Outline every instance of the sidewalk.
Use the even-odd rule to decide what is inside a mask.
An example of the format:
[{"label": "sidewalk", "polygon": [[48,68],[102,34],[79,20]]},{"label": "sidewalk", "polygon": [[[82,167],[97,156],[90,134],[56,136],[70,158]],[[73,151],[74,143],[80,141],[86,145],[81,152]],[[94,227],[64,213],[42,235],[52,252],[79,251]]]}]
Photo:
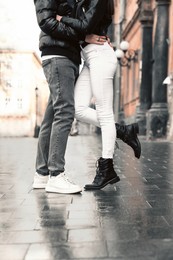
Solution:
[{"label": "sidewalk", "polygon": [[[31,138],[0,138],[0,260],[65,260],[70,259],[91,260],[95,259],[114,260],[173,260],[173,254],[173,143],[163,142],[150,142],[142,141],[142,155],[140,160],[136,159],[130,147],[118,141],[120,149],[116,150],[115,161],[115,169],[122,180],[114,186],[110,185],[99,191],[84,191],[79,195],[67,195],[46,193],[42,190],[32,190],[37,139]],[[95,174],[95,162],[101,154],[100,136],[90,135],[80,135],[75,137],[70,136],[66,156],[66,169],[70,171],[70,178],[82,186],[92,181]]]}]

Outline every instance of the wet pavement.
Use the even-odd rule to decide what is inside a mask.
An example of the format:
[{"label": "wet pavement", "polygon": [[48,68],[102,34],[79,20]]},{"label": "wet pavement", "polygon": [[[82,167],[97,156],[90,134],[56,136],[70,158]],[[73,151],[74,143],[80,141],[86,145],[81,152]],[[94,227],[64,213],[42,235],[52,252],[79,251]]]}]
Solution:
[{"label": "wet pavement", "polygon": [[[115,159],[115,169],[122,180],[114,186],[110,185],[99,191],[84,191],[80,194],[73,195],[49,194],[42,190],[32,190],[37,139],[31,138],[0,138],[0,260],[60,260],[73,259],[90,260],[94,259],[139,260],[173,260],[173,254],[173,151],[173,144],[165,141],[153,142],[142,141],[142,155],[140,160],[136,159],[131,148],[118,141],[120,149],[116,150]],[[101,154],[100,136],[92,135],[81,135],[70,137],[66,157],[66,170],[70,172],[70,177],[83,187],[87,183],[91,182],[95,174],[95,162]]]}]

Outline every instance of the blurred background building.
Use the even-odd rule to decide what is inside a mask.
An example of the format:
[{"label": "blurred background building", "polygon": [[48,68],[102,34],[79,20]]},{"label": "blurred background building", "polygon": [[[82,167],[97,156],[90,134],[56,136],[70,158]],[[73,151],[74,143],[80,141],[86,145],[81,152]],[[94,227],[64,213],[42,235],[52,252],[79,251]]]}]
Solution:
[{"label": "blurred background building", "polygon": [[7,1],[0,0],[0,20],[1,24],[0,31],[0,136],[34,136],[38,135],[39,128],[45,108],[47,102],[48,92],[47,84],[42,70],[40,56],[39,58],[38,43],[39,29],[37,25],[33,1],[23,0],[18,0],[14,1],[6,0]]},{"label": "blurred background building", "polygon": [[[115,112],[117,121],[128,124],[137,121],[140,126],[140,134],[145,136],[149,139],[158,138],[164,138],[173,139],[173,92],[172,94],[173,83],[172,79],[173,73],[173,2],[170,0],[119,0],[115,0],[114,35],[114,46],[119,49],[122,40],[126,40],[129,44],[129,48],[125,54],[126,58],[120,58],[119,65],[115,81]],[[168,77],[167,84],[163,84],[164,80]]]},{"label": "blurred background building", "polygon": [[[163,138],[173,140],[173,1],[169,0],[114,0],[115,10],[114,19],[109,31],[110,37],[115,49],[123,49],[124,59],[120,54],[118,67],[114,82],[114,103],[115,121],[126,124],[138,122],[140,126],[140,134],[148,139]],[[0,8],[1,12],[0,19],[1,23],[0,32],[0,136],[37,136],[39,128],[45,108],[47,102],[48,92],[47,84],[42,71],[40,59],[40,53],[38,49],[38,42],[39,30],[36,19],[33,1],[26,0],[6,1],[0,0]],[[129,43],[128,49],[120,43],[125,40]]]}]

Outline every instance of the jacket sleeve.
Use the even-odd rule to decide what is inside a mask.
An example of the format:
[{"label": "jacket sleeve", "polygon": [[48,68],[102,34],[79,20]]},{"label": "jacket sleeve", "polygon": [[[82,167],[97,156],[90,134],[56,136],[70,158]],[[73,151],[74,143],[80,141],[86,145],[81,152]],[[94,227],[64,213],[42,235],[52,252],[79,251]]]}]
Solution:
[{"label": "jacket sleeve", "polygon": [[56,20],[56,14],[57,16],[56,9],[56,0],[34,0],[35,7],[37,20],[39,26],[42,31],[47,34],[55,38],[65,39],[77,41],[84,40],[85,36],[74,29]]},{"label": "jacket sleeve", "polygon": [[105,9],[107,2],[107,0],[91,0],[90,3],[88,10],[84,13],[85,17],[83,18],[76,19],[69,17],[63,16],[61,20],[61,22],[69,26],[77,31],[81,33],[85,33],[85,35],[88,33],[92,32],[92,30],[103,17],[105,13]]}]

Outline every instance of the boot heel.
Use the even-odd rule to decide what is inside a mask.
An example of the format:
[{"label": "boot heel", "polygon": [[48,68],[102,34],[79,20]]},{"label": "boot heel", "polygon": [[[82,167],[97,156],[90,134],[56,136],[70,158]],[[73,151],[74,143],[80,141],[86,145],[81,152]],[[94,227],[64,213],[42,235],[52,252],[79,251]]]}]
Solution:
[{"label": "boot heel", "polygon": [[137,134],[139,133],[139,127],[138,123],[134,123],[133,125],[134,133]]}]

